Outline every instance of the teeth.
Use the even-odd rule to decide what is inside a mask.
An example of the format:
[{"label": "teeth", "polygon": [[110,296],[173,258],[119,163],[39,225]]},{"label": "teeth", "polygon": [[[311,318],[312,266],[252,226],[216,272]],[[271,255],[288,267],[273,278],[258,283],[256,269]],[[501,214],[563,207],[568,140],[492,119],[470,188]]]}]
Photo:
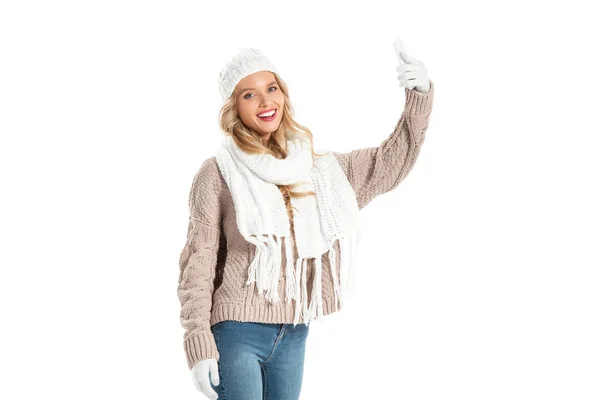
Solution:
[{"label": "teeth", "polygon": [[266,113],[260,114],[259,113],[258,117],[268,117],[272,116],[275,112],[277,110],[273,110],[271,111]]}]

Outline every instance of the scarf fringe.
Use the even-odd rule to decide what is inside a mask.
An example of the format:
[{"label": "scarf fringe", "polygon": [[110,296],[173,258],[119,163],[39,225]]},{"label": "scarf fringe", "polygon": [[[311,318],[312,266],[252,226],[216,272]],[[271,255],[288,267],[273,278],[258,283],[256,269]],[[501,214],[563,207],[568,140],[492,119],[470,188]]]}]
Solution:
[{"label": "scarf fringe", "polygon": [[314,269],[313,285],[312,292],[311,301],[309,309],[309,319],[321,319],[323,316],[322,293],[322,262],[321,257],[317,257],[313,259],[315,268]]},{"label": "scarf fringe", "polygon": [[298,299],[296,288],[296,278],[293,266],[292,245],[290,237],[285,237],[284,240],[286,252],[286,300],[289,305],[292,299]]},{"label": "scarf fringe", "polygon": [[279,302],[278,287],[278,283],[280,275],[281,257],[281,251],[277,249],[277,245],[281,250],[281,242],[279,236],[275,239],[270,235],[266,236],[251,236],[250,241],[257,246],[255,256],[249,267],[246,285],[256,282],[258,293],[261,294],[266,290],[265,298],[274,303]]},{"label": "scarf fringe", "polygon": [[[301,321],[306,324],[315,319],[320,320],[324,315],[322,293],[322,279],[323,269],[321,257],[303,258],[298,258],[294,266],[292,254],[292,245],[290,237],[251,236],[251,241],[256,247],[255,255],[248,269],[247,286],[255,281],[259,294],[265,292],[265,298],[272,303],[279,303],[278,287],[282,258],[282,239],[286,250],[285,258],[286,294],[285,299],[288,304],[295,300],[295,306],[294,327]],[[329,263],[334,289],[334,307],[336,311],[344,307],[346,299],[354,289],[354,241],[351,237],[338,239],[340,249],[339,254],[340,266],[339,279],[337,273],[337,263],[338,255],[335,249],[335,241],[328,252]],[[310,299],[308,298],[307,277],[308,264],[312,260],[314,266],[313,283]]]},{"label": "scarf fringe", "polygon": [[298,258],[296,261],[295,275],[296,289],[295,293],[297,294],[296,301],[294,325],[295,327],[299,322],[301,314],[301,304],[302,298],[300,297],[301,293],[301,277],[302,267],[304,264],[304,259]]}]

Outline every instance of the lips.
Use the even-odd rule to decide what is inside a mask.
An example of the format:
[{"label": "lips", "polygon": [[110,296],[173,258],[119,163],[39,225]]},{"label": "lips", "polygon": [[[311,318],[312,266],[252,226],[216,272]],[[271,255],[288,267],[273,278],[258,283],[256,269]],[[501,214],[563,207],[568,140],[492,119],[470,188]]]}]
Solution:
[{"label": "lips", "polygon": [[[264,121],[268,122],[273,121],[277,113],[277,109],[273,108],[273,109],[262,112],[258,114],[257,115],[258,118]],[[259,117],[258,115],[261,115],[269,112],[273,110],[275,110],[275,111],[272,116],[268,117]]]}]

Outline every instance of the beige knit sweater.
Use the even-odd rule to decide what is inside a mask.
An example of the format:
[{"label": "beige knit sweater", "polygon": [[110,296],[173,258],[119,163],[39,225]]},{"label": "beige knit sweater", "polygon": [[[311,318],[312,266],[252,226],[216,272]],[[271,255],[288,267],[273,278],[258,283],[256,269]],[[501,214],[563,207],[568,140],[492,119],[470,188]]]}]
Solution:
[{"label": "beige knit sweater", "polygon": [[[219,354],[210,327],[220,321],[229,320],[276,323],[294,323],[295,300],[288,304],[283,301],[273,304],[257,293],[255,282],[246,285],[247,271],[254,254],[254,246],[245,240],[238,231],[233,200],[230,191],[219,170],[216,158],[213,156],[205,160],[194,177],[189,195],[189,207],[190,213],[186,243],[179,258],[180,272],[177,292],[181,304],[180,321],[185,331],[183,336],[184,348],[190,370],[201,359],[214,358],[219,360]],[[406,99],[404,111],[390,136],[377,147],[359,149],[346,153],[334,153],[356,194],[359,209],[365,207],[372,199],[397,187],[412,168],[418,156],[428,125],[433,102],[434,86],[430,80],[430,92],[424,93],[405,88]],[[334,289],[330,274],[322,274],[322,294],[324,315],[338,311],[339,307],[334,303]],[[279,288],[279,297],[284,299],[286,286],[283,260]],[[312,266],[307,271],[307,288],[310,299],[312,284]],[[322,258],[322,270],[329,270],[329,258],[326,252]],[[292,235],[294,260],[297,259],[296,246]],[[336,264],[338,277],[340,269],[338,256]],[[336,253],[340,246],[336,241]]]}]

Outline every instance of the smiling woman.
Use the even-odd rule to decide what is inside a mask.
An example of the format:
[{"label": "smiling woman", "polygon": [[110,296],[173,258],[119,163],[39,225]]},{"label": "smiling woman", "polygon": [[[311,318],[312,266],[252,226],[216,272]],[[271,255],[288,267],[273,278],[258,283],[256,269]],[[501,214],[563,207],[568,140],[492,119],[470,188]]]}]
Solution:
[{"label": "smiling woman", "polygon": [[269,141],[271,133],[277,130],[282,119],[281,114],[276,111],[282,109],[285,103],[285,96],[271,71],[259,71],[244,78],[239,82],[234,91],[237,111],[242,122],[248,127],[255,130],[260,136],[265,147]]},{"label": "smiling woman", "polygon": [[178,294],[181,304],[180,322],[185,329],[183,341],[188,364],[198,389],[211,399],[248,400],[298,400],[302,383],[305,345],[311,321],[341,310],[352,293],[358,234],[358,212],[375,197],[398,186],[414,165],[424,139],[432,106],[434,87],[421,66],[407,63],[400,77],[412,86],[416,82],[432,84],[427,94],[405,87],[406,101],[404,111],[392,132],[379,146],[345,152],[314,153],[312,132],[294,120],[287,86],[261,51],[245,48],[230,61],[220,75],[219,86],[223,101],[219,122],[225,137],[216,155],[205,160],[195,176],[189,194],[189,220],[186,244],[181,252]]}]

